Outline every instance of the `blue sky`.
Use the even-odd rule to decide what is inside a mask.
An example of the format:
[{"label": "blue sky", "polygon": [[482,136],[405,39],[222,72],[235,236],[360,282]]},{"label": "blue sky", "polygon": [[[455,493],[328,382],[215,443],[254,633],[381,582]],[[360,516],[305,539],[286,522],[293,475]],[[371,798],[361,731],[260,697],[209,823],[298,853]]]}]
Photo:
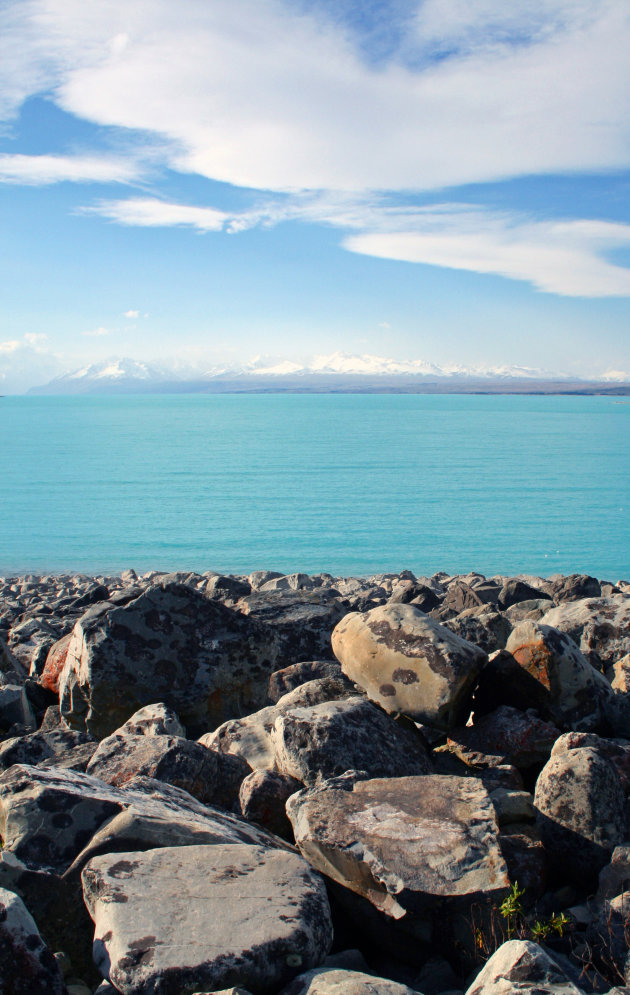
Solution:
[{"label": "blue sky", "polygon": [[467,365],[516,364],[587,376],[630,370],[630,59],[630,8],[625,0],[440,0],[148,0],[5,0],[0,9],[0,391],[15,392],[82,364],[117,355],[199,368],[247,361],[257,354],[300,360],[335,351]]}]

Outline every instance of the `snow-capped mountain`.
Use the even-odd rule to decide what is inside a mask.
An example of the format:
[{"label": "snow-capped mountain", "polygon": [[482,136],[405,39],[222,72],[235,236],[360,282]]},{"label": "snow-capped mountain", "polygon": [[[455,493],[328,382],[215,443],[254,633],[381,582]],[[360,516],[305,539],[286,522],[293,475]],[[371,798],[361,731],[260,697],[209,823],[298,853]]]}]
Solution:
[{"label": "snow-capped mountain", "polygon": [[259,356],[242,365],[225,365],[203,370],[186,367],[178,363],[165,367],[125,358],[114,358],[65,373],[46,384],[28,391],[36,394],[208,392],[275,390],[311,391],[342,390],[346,387],[351,390],[424,390],[453,392],[478,389],[491,391],[514,390],[526,393],[543,385],[545,390],[560,391],[574,385],[579,390],[595,383],[630,384],[630,374],[616,370],[588,379],[522,366],[507,365],[489,366],[439,365],[423,360],[400,360],[368,354],[358,355],[335,352],[329,355],[318,355],[305,362]]}]

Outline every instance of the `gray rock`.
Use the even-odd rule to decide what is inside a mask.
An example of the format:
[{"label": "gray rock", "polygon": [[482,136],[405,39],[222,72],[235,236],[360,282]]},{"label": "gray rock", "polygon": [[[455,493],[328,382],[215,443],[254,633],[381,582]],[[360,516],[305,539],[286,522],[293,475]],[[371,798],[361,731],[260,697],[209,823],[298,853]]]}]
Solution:
[{"label": "gray rock", "polygon": [[611,860],[600,872],[598,889],[595,897],[596,903],[600,906],[626,891],[630,891],[630,846],[619,846],[614,849]]},{"label": "gray rock", "polygon": [[10,995],[65,995],[64,981],[56,960],[41,938],[36,924],[20,897],[0,886],[0,982],[3,994]]},{"label": "gray rock", "polygon": [[630,934],[630,891],[625,891],[604,903],[597,918],[588,928],[587,936],[597,960],[607,968],[614,967],[619,976],[625,980],[626,984],[630,984],[630,953],[628,941]]},{"label": "gray rock", "polygon": [[568,732],[559,737],[556,741],[551,752],[551,757],[555,757],[567,751],[584,748],[592,748],[601,756],[612,762],[621,780],[623,789],[626,795],[630,795],[630,744],[628,740],[609,738],[603,738],[592,733],[576,732]]},{"label": "gray rock", "polygon": [[348,677],[366,691],[369,697],[390,712],[401,713],[426,724],[446,728],[453,727],[466,711],[471,690],[477,675],[487,658],[482,650],[463,640],[411,605],[386,605],[361,615],[355,612],[347,616],[335,629],[332,636],[333,649]]},{"label": "gray rock", "polygon": [[36,765],[51,758],[55,763],[69,757],[77,747],[82,748],[88,760],[99,745],[86,734],[72,730],[64,723],[53,728],[37,731],[29,735],[10,739],[0,744],[0,770],[7,770],[14,764],[23,764]]},{"label": "gray rock", "polygon": [[268,698],[270,702],[277,703],[279,699],[299,686],[316,679],[327,677],[343,678],[341,667],[336,661],[326,660],[319,660],[315,661],[306,661],[288,666],[273,673],[269,681]]},{"label": "gray rock", "polygon": [[592,748],[582,748],[559,753],[551,758],[541,772],[536,784],[535,799],[538,826],[544,845],[551,858],[560,862],[565,876],[580,886],[589,886],[596,882],[599,871],[608,862],[615,847],[624,842],[626,835],[626,823],[624,793],[620,777],[614,765]]},{"label": "gray rock", "polygon": [[584,654],[594,666],[606,668],[613,665],[617,660],[630,652],[630,594],[622,594],[599,598],[587,598],[579,601],[565,602],[549,611],[544,617],[544,623],[565,632],[577,643]]},{"label": "gray rock", "polygon": [[325,888],[320,878],[295,854],[251,845],[227,845],[215,846],[189,846],[94,857],[83,870],[84,899],[95,924],[94,956],[97,963],[122,995],[147,995],[158,990],[166,995],[187,991],[216,990],[231,985],[243,986],[259,993],[274,992],[299,972],[314,967],[324,959],[332,943],[332,927]]},{"label": "gray rock", "polygon": [[241,829],[240,840],[248,837],[254,842],[265,841],[267,845],[278,845],[268,834],[228,814],[201,804],[186,792],[148,778],[135,778],[123,789],[112,786],[88,775],[56,768],[45,769],[20,765],[16,765],[0,776],[0,833],[5,847],[33,868],[46,868],[58,873],[64,872],[104,823],[125,809],[131,809],[139,815],[152,816],[170,823],[194,823],[197,827],[216,833],[218,838],[228,839],[235,826]]},{"label": "gray rock", "polygon": [[599,598],[603,592],[600,583],[596,578],[586,575],[573,574],[566,576],[556,576],[541,586],[543,590],[552,597],[556,604],[568,601],[582,600],[588,598]]},{"label": "gray rock", "polygon": [[163,702],[157,702],[145,706],[136,712],[116,731],[124,735],[186,737],[186,732],[176,713]]},{"label": "gray rock", "polygon": [[551,596],[544,591],[518,579],[514,578],[507,581],[504,585],[498,597],[498,602],[501,609],[505,610],[518,603],[536,599],[544,599],[545,595],[551,602]]},{"label": "gray rock", "polygon": [[297,662],[304,660],[331,659],[330,633],[348,610],[337,600],[329,589],[319,588],[313,591],[303,590],[289,590],[259,591],[241,600],[236,608],[253,621],[259,622],[270,629],[278,663]]},{"label": "gray rock", "polygon": [[606,702],[614,696],[607,679],[592,666],[569,635],[553,627],[549,621],[554,612],[544,615],[545,623],[526,621],[519,624],[510,635],[506,648],[530,677],[539,682],[541,695],[540,704],[557,725],[565,729],[592,729],[601,724]]},{"label": "gray rock", "polygon": [[467,609],[456,616],[444,622],[445,627],[463,639],[477,646],[488,654],[497,650],[504,648],[512,630],[512,626],[503,614],[484,604],[474,608]]},{"label": "gray rock", "polygon": [[179,583],[152,587],[134,601],[120,608],[104,604],[88,611],[75,627],[59,685],[61,711],[71,726],[86,730],[100,739],[112,733],[139,708],[159,700],[175,710],[193,737],[227,719],[260,707],[266,699],[268,679],[277,658],[273,634],[250,619]]},{"label": "gray rock", "polygon": [[313,789],[301,791],[287,801],[287,813],[293,825],[296,842],[307,860],[328,876],[366,899],[396,920],[410,914],[431,914],[438,906],[443,914],[469,910],[472,902],[501,896],[508,884],[506,868],[498,846],[494,807],[485,789],[476,779],[435,775],[414,777],[365,780],[342,776]]},{"label": "gray rock", "polygon": [[403,725],[398,723],[374,704],[362,698],[353,697],[342,701],[324,702],[311,707],[290,709],[277,716],[270,734],[278,770],[309,785],[359,767],[371,777],[397,777],[428,774],[431,768],[424,746],[413,724]]},{"label": "gray rock", "polygon": [[275,748],[271,740],[271,731],[278,716],[297,707],[311,707],[319,703],[344,698],[357,693],[348,689],[346,678],[326,677],[306,682],[280,698],[275,705],[267,707],[242,718],[226,722],[213,732],[200,737],[199,742],[206,747],[228,754],[233,754],[241,757],[255,770],[272,770],[276,768]]},{"label": "gray rock", "polygon": [[311,971],[301,975],[284,988],[279,995],[417,995],[417,993],[406,985],[384,978],[353,970],[323,967]]},{"label": "gray rock", "polygon": [[523,995],[583,995],[554,960],[536,943],[520,940],[509,940],[501,945],[488,961],[473,983],[466,991],[466,995],[513,995],[517,992]]}]

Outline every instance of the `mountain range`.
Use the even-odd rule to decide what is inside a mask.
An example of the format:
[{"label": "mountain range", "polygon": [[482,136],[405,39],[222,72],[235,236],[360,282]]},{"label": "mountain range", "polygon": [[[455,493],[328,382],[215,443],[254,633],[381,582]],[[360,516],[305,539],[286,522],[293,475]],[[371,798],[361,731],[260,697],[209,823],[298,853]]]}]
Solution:
[{"label": "mountain range", "polygon": [[113,358],[64,373],[46,384],[29,389],[30,394],[256,392],[337,392],[345,390],[356,392],[438,392],[601,393],[628,393],[630,389],[630,372],[609,371],[596,379],[582,379],[574,376],[521,366],[469,367],[458,364],[440,366],[421,360],[404,361],[370,355],[352,355],[336,352],[327,356],[317,356],[305,363],[289,360],[276,361],[260,356],[243,365],[214,367],[206,370],[157,366],[127,358]]}]

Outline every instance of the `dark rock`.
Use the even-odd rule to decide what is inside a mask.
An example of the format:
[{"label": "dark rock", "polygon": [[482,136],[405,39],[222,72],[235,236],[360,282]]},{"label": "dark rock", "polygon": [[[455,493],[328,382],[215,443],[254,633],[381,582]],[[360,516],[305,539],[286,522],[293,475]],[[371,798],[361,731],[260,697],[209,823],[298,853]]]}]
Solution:
[{"label": "dark rock", "polygon": [[328,589],[320,588],[315,591],[302,591],[284,590],[257,592],[241,600],[237,607],[248,619],[261,623],[271,631],[276,652],[275,660],[297,662],[303,660],[332,659],[330,636],[335,626],[346,614],[346,610]]},{"label": "dark rock", "polygon": [[490,754],[504,758],[504,762],[520,768],[527,768],[534,765],[542,765],[548,760],[554,743],[560,735],[560,731],[552,724],[542,721],[534,711],[523,712],[509,706],[501,706],[493,712],[482,716],[471,726],[458,727],[450,733],[448,742],[450,749],[466,763],[476,764],[476,755]]},{"label": "dark rock", "polygon": [[52,953],[43,942],[35,922],[19,896],[0,887],[0,982],[3,994],[10,995],[65,995],[65,987],[61,972]]},{"label": "dark rock", "polygon": [[498,649],[504,648],[513,628],[503,614],[486,605],[482,605],[475,608],[467,609],[458,615],[449,619],[444,622],[445,627],[467,641],[477,646],[486,653],[491,653]]},{"label": "dark rock", "polygon": [[573,574],[568,576],[559,576],[542,585],[542,590],[546,593],[558,604],[567,601],[574,601],[589,598],[599,598],[602,593],[600,582],[595,578],[588,575]]},{"label": "dark rock", "polygon": [[[522,602],[537,599],[544,599],[546,592],[527,583],[518,579],[514,578],[507,581],[502,588],[498,597],[498,603],[500,607],[504,611],[513,605]],[[551,596],[547,594],[547,596],[551,602]]]},{"label": "dark rock", "polygon": [[285,805],[289,797],[303,787],[302,783],[289,775],[269,770],[258,770],[250,773],[241,783],[239,795],[240,810],[243,817],[260,825],[269,831],[285,839],[293,840],[292,826],[286,814]]}]

